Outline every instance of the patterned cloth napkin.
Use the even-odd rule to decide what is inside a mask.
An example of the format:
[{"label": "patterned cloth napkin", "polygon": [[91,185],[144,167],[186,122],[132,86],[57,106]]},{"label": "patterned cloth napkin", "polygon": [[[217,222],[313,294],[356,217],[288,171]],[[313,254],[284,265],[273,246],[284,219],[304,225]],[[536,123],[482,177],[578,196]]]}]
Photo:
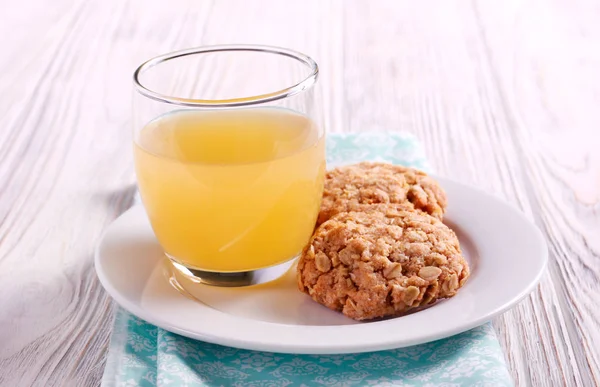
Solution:
[{"label": "patterned cloth napkin", "polygon": [[[243,350],[188,339],[161,329],[135,317],[122,309],[118,309],[102,383],[103,387],[139,386],[143,387],[184,386],[284,387],[289,386],[424,386],[432,387],[479,386],[513,386],[497,337],[489,323],[450,338],[407,348],[360,354],[328,355],[292,355]],[[327,141],[327,160],[329,166],[368,160],[378,160],[416,167],[425,170],[429,169],[421,146],[413,136],[395,133],[365,133],[361,134],[329,134]]]}]

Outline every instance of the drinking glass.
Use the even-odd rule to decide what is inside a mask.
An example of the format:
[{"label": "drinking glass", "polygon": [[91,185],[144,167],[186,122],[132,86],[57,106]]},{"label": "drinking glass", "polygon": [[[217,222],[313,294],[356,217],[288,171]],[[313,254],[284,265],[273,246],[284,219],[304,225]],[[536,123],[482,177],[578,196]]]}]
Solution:
[{"label": "drinking glass", "polygon": [[134,156],[137,179],[142,201],[156,237],[175,269],[194,281],[220,286],[238,286],[250,283],[256,271],[287,262],[297,256],[310,238],[320,206],[325,168],[325,138],[319,92],[317,88],[318,67],[315,61],[306,55],[285,48],[245,45],[196,47],[159,56],[142,64],[134,73]]}]

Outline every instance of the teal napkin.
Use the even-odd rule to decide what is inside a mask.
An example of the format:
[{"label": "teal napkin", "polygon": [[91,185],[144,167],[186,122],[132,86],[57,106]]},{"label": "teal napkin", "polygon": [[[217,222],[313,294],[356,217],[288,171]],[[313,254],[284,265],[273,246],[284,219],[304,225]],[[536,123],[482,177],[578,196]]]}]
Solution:
[{"label": "teal napkin", "polygon": [[[475,386],[513,386],[497,337],[489,323],[450,338],[407,348],[368,353],[336,355],[291,355],[244,350],[207,343],[182,337],[152,325],[118,308],[116,315],[102,386],[107,387],[135,386],[148,387],[177,386],[289,387],[300,386],[406,386],[442,387]],[[393,133],[365,133],[361,134],[329,134],[327,141],[327,158],[329,166],[366,160],[378,160],[416,167],[425,170],[429,169],[420,143],[412,135]]]}]

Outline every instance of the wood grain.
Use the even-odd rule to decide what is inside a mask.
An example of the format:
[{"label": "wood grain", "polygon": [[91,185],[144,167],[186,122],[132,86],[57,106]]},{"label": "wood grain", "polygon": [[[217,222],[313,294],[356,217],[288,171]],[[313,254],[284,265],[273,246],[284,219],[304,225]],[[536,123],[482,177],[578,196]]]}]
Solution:
[{"label": "wood grain", "polygon": [[516,385],[553,386],[591,386],[600,384],[600,240],[600,161],[599,150],[600,95],[599,7],[591,1],[438,2],[435,7],[416,2],[382,1],[205,1],[177,0],[167,3],[156,0],[86,2],[82,0],[4,2],[0,22],[2,56],[0,62],[0,178],[0,386],[98,386],[110,335],[113,304],[98,283],[92,265],[93,249],[105,227],[131,204],[134,180],[130,154],[131,72],[142,60],[167,51],[206,44],[247,43],[285,46],[311,54],[321,65],[327,128],[331,131],[407,130],[420,136],[438,173],[479,186],[508,200],[525,212],[544,232],[550,245],[551,267],[537,290],[524,302],[494,321]]},{"label": "wood grain", "polygon": [[[600,383],[600,363],[596,349],[600,347],[600,336],[594,327],[600,324],[600,313],[593,305],[598,303],[599,277],[598,254],[600,250],[596,236],[599,228],[598,215],[600,163],[594,151],[600,144],[600,138],[593,128],[598,126],[600,115],[592,108],[600,82],[598,77],[588,77],[600,59],[589,43],[585,24],[580,24],[588,17],[598,16],[600,10],[581,4],[571,5],[556,3],[550,8],[535,3],[527,4],[512,3],[507,9],[475,9],[480,25],[494,25],[483,33],[498,92],[510,123],[511,135],[519,150],[519,159],[524,171],[523,180],[534,208],[536,221],[546,231],[551,257],[550,273],[557,296],[555,307],[560,313],[546,329],[553,342],[548,342],[545,351],[547,367],[557,382],[563,378],[566,382],[596,385]],[[563,341],[573,343],[571,347],[560,345]],[[544,293],[542,300],[545,304],[549,301]],[[501,36],[499,30],[508,31]]]}]

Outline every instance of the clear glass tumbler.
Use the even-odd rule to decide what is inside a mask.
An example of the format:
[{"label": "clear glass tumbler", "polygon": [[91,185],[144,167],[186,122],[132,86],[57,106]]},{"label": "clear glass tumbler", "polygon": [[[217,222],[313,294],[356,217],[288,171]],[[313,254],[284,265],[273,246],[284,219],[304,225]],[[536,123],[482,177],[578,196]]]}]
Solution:
[{"label": "clear glass tumbler", "polygon": [[325,138],[317,82],[319,68],[313,59],[295,51],[274,47],[240,45],[203,47],[175,52],[154,58],[142,64],[134,73],[134,159],[140,194],[155,235],[176,270],[198,282],[224,286],[246,285],[256,271],[286,262],[298,255],[311,236],[321,201],[325,168]]}]

